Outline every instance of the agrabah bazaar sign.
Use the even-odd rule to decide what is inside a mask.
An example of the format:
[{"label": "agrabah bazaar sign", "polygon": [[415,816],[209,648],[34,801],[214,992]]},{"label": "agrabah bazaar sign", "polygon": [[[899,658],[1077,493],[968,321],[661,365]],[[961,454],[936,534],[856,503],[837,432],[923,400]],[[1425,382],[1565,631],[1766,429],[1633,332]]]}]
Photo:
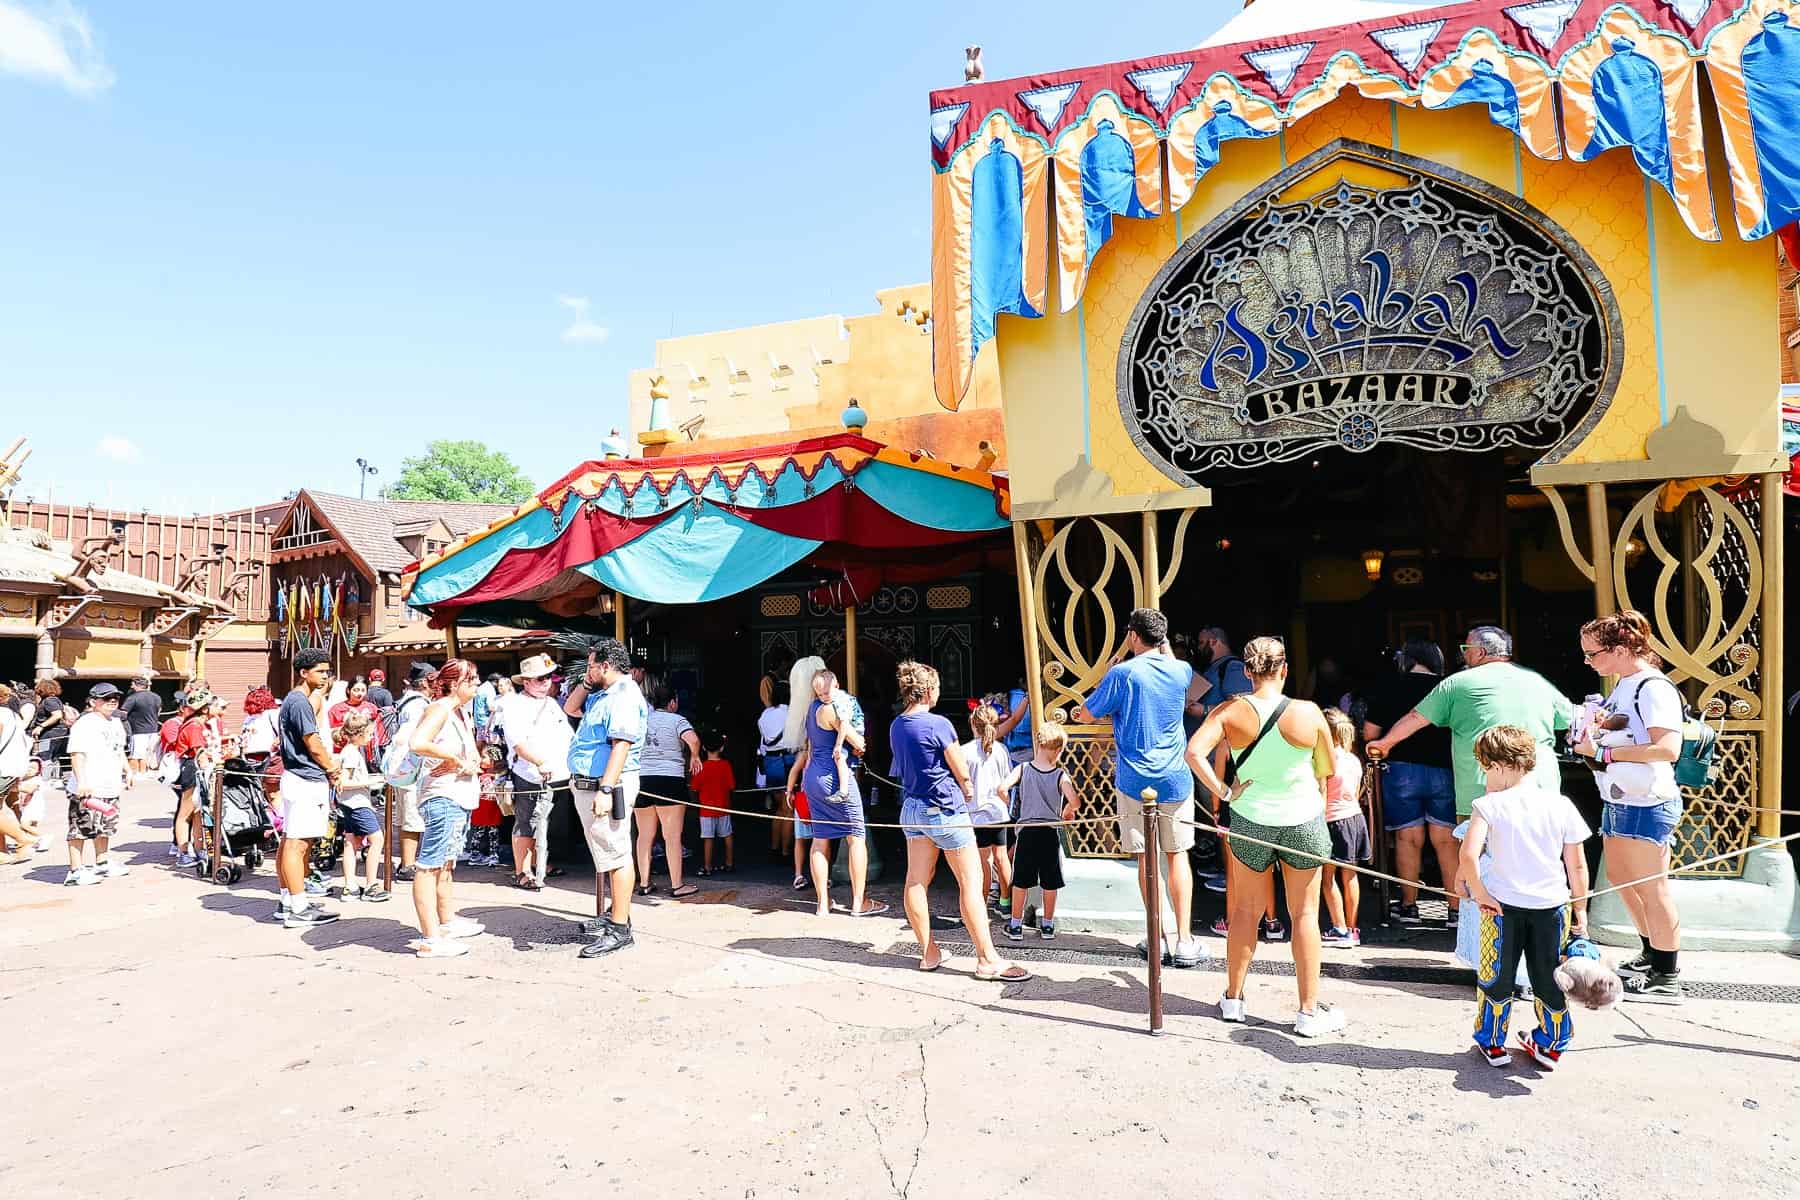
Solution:
[{"label": "agrabah bazaar sign", "polygon": [[[1610,289],[1586,254],[1542,214],[1479,181],[1395,152],[1342,142],[1289,169],[1189,240],[1152,283],[1128,327],[1120,367],[1119,404],[1138,446],[1171,477],[1189,483],[1208,471],[1290,461],[1331,448],[1360,453],[1385,443],[1473,452],[1517,445],[1553,460],[1600,416],[1618,379],[1620,334]],[[1332,174],[1330,159],[1365,159],[1395,173],[1393,187],[1369,187]],[[1322,188],[1289,203],[1276,199],[1310,178]]]}]

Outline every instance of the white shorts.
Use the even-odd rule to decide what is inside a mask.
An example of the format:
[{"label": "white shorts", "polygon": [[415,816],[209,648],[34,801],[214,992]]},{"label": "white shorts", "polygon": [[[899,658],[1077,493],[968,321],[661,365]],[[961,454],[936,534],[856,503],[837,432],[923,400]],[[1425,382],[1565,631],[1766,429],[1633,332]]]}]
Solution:
[{"label": "white shorts", "polygon": [[632,862],[631,816],[637,797],[640,777],[635,773],[622,776],[619,785],[624,791],[625,819],[611,820],[612,797],[596,791],[574,790],[573,795],[576,808],[597,874],[604,874],[624,867]]},{"label": "white shorts", "polygon": [[321,839],[327,835],[330,788],[327,780],[310,780],[299,778],[290,770],[280,776],[279,797],[283,814],[283,837],[306,840]]},{"label": "white shorts", "polygon": [[160,737],[159,733],[154,732],[143,734],[130,734],[128,741],[128,759],[144,762],[155,768],[159,761]]},{"label": "white shorts", "polygon": [[701,835],[703,839],[733,836],[732,818],[728,814],[715,817],[708,817],[703,815],[700,819]]}]

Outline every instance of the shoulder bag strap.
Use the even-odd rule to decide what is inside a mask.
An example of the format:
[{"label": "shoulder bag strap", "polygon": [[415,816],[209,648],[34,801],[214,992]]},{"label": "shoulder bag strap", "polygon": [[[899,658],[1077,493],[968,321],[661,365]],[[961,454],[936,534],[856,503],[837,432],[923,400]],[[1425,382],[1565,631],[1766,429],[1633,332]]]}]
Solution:
[{"label": "shoulder bag strap", "polygon": [[1264,739],[1274,728],[1289,705],[1289,699],[1283,696],[1264,722],[1255,739],[1239,754],[1234,756],[1234,760],[1241,768]]}]

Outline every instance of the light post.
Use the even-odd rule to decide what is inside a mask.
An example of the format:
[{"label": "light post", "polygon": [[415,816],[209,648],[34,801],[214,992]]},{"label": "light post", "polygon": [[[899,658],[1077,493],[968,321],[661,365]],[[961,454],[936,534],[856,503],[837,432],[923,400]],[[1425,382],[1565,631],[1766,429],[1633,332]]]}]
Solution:
[{"label": "light post", "polygon": [[359,471],[359,499],[366,499],[366,482],[369,477],[378,474],[378,469],[363,458],[359,457],[356,461]]}]

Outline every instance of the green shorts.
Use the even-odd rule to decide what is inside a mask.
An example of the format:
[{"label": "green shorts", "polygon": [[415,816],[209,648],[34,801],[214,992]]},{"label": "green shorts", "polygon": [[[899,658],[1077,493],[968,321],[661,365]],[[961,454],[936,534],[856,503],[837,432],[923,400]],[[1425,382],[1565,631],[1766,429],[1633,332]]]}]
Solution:
[{"label": "green shorts", "polygon": [[1290,868],[1302,870],[1320,867],[1331,856],[1331,838],[1323,813],[1303,824],[1287,826],[1267,826],[1249,820],[1234,812],[1229,817],[1229,833],[1246,835],[1281,848],[1277,849],[1242,841],[1236,835],[1227,839],[1231,854],[1247,869],[1259,873],[1269,872],[1277,860]]}]

